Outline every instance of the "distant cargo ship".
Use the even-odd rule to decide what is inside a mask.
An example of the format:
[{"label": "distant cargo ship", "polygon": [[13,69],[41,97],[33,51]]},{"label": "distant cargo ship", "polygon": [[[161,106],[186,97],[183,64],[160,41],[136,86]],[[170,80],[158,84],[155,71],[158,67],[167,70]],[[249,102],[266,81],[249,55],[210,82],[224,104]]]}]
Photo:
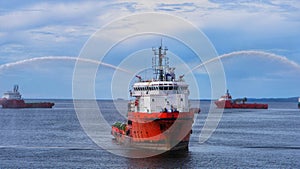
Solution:
[{"label": "distant cargo ship", "polygon": [[47,102],[29,103],[24,103],[26,102],[22,99],[21,95],[18,90],[19,89],[18,85],[15,85],[12,91],[5,92],[3,96],[0,100],[0,105],[2,105],[2,108],[52,108],[54,105],[55,104],[51,102]]},{"label": "distant cargo ship", "polygon": [[247,100],[247,98],[237,99],[233,100],[231,94],[230,96],[228,89],[226,93],[226,94],[216,101],[215,102],[215,103],[218,108],[233,109],[231,108],[246,109],[268,109],[268,104],[250,103],[245,103]]}]

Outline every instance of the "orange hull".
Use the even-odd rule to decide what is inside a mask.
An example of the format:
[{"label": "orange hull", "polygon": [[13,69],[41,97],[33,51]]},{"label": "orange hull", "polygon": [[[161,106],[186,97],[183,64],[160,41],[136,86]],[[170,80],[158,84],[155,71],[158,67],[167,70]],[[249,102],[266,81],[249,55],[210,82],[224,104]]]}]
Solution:
[{"label": "orange hull", "polygon": [[233,109],[235,108],[240,109],[268,109],[268,104],[251,103],[232,103],[231,101],[227,100],[225,101],[215,101],[215,103],[218,108]]},{"label": "orange hull", "polygon": [[25,101],[23,100],[11,100],[1,99],[0,101],[0,105],[2,105],[2,108],[52,108],[54,105],[54,103],[48,102],[29,103],[25,103]]},{"label": "orange hull", "polygon": [[112,126],[112,134],[118,142],[128,144],[135,147],[150,149],[163,150],[167,150],[188,149],[188,145],[192,127],[194,115],[194,112],[189,112],[180,112],[182,113],[174,112],[146,113],[136,112],[128,112],[128,123],[125,130],[121,130],[116,127]]}]

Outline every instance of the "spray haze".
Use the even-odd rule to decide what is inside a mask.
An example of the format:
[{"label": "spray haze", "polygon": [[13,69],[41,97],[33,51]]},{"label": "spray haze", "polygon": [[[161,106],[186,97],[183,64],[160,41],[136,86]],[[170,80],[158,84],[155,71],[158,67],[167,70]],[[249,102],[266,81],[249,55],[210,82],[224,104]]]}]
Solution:
[{"label": "spray haze", "polygon": [[191,73],[195,70],[200,68],[204,67],[204,66],[217,61],[221,59],[229,58],[234,57],[238,57],[247,56],[251,57],[256,56],[260,57],[269,58],[273,60],[276,60],[284,64],[286,64],[299,71],[300,71],[300,65],[295,62],[290,60],[283,56],[278,55],[271,53],[260,51],[250,50],[248,51],[239,51],[233,52],[226,54],[221,55],[217,57],[206,61],[193,68],[192,70],[186,73],[186,74]]},{"label": "spray haze", "polygon": [[46,56],[44,57],[39,57],[27,59],[10,63],[5,63],[7,64],[0,65],[0,71],[6,69],[8,69],[15,66],[31,63],[39,61],[47,61],[56,60],[73,61],[77,61],[91,63],[104,66],[110,68],[121,71],[127,73],[131,73],[130,71],[110,64],[95,60],[89,59],[81,58],[66,56]]}]

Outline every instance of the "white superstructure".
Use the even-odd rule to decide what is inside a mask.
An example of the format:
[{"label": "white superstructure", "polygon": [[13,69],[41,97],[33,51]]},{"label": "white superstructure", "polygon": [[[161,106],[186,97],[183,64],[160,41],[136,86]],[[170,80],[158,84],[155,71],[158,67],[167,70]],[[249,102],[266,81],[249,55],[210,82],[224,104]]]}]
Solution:
[{"label": "white superstructure", "polygon": [[184,82],[182,75],[177,80],[175,74],[175,68],[170,68],[169,65],[168,58],[166,54],[167,49],[161,46],[157,49],[153,49],[154,53],[154,56],[152,60],[152,65],[154,72],[155,78],[148,80],[143,80],[138,75],[139,81],[134,84],[131,91],[130,90],[130,95],[136,99],[129,103],[129,111],[134,112],[157,113],[166,111],[169,112],[175,111],[182,112],[189,112],[189,106],[188,97],[189,95],[188,84]]},{"label": "white superstructure", "polygon": [[14,85],[13,91],[9,91],[5,92],[2,98],[4,98],[8,100],[19,100],[23,99],[21,97],[21,95],[18,91],[19,88],[18,85]]}]

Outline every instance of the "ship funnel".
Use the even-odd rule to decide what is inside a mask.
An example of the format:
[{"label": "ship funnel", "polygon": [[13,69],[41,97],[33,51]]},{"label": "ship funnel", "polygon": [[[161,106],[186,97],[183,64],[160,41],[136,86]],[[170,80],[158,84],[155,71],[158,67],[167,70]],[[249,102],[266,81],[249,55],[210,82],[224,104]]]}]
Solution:
[{"label": "ship funnel", "polygon": [[16,92],[14,93],[18,92],[19,86],[18,85],[14,85],[13,92]]}]

